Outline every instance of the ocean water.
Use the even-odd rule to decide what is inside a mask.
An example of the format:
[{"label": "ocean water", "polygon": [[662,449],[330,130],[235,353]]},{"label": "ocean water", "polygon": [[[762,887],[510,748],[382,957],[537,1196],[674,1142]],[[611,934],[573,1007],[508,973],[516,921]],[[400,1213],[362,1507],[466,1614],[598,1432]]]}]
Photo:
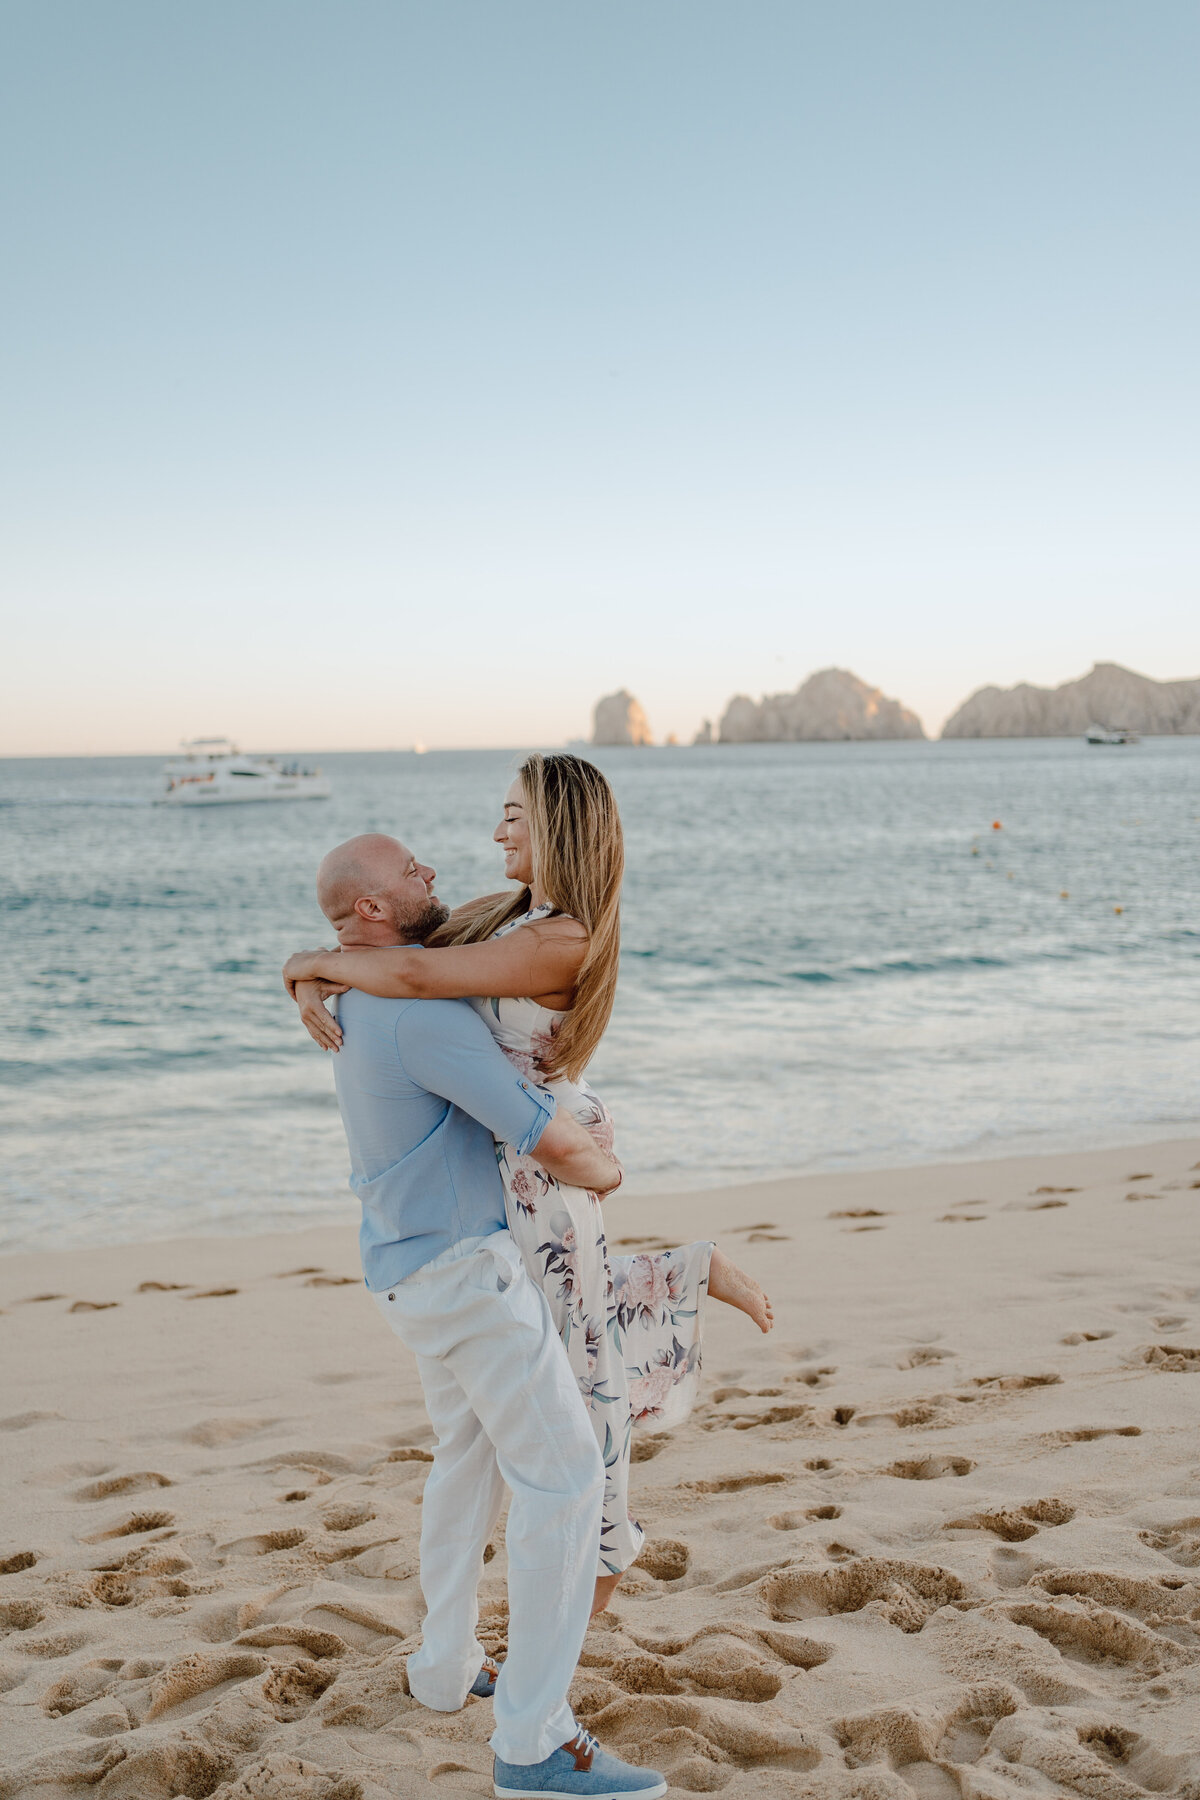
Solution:
[{"label": "ocean water", "polygon": [[[1009,1150],[1137,1140],[1196,1128],[1200,1002],[1200,739],[1172,739],[1105,751],[1066,741],[768,746],[595,753],[619,795],[629,840],[622,981],[616,1014],[590,1075],[615,1111],[631,1188],[676,1188],[779,1173],[1001,1154]],[[355,1218],[328,1062],[302,1031],[277,975],[289,950],[330,939],[312,896],[313,870],[326,847],[361,829],[396,831],[439,870],[439,892],[451,903],[502,884],[491,831],[515,757],[507,751],[327,755],[332,801],[191,811],[157,807],[158,760],[0,761],[0,915],[10,979],[0,1021],[0,1247],[12,1249],[282,1227]]]}]

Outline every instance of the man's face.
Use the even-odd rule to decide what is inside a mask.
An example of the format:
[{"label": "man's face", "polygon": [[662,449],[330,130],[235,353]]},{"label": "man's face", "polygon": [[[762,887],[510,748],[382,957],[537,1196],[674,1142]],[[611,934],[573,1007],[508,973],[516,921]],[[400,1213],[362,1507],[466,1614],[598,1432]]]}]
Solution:
[{"label": "man's face", "polygon": [[372,896],[400,936],[412,940],[424,939],[449,917],[449,909],[437,899],[434,889],[436,871],[430,866],[419,863],[415,856],[406,846],[398,845],[398,854],[395,860],[395,872],[384,891]]}]

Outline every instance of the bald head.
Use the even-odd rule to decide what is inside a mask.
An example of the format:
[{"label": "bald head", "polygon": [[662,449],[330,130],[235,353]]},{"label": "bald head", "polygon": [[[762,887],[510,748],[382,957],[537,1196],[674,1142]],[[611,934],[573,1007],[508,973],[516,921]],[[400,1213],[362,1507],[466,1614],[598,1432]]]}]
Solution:
[{"label": "bald head", "polygon": [[420,863],[406,846],[393,837],[372,833],[353,837],[325,855],[317,874],[317,901],[344,944],[389,944],[421,941],[449,915],[433,893],[435,870]]}]

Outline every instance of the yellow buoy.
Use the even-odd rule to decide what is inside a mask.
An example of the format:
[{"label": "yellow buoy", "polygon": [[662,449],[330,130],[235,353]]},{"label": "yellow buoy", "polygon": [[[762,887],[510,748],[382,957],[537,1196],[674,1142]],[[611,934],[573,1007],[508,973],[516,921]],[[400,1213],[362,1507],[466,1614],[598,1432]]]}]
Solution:
[{"label": "yellow buoy", "polygon": [[1122,914],[1124,910],[1122,906],[1117,905],[1113,907],[1114,914]]},{"label": "yellow buoy", "polygon": [[1060,899],[1065,900],[1069,898],[1069,890],[1062,890],[1060,893]]}]

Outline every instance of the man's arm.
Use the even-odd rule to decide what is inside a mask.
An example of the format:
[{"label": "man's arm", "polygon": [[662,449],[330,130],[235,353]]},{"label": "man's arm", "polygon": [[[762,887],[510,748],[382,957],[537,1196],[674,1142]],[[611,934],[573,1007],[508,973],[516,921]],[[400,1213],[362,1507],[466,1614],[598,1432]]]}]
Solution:
[{"label": "man's arm", "polygon": [[487,1127],[497,1139],[511,1145],[522,1155],[536,1150],[539,1162],[555,1179],[599,1193],[611,1191],[622,1179],[620,1165],[570,1115],[558,1115],[556,1101],[518,1071],[499,1048],[482,1019],[461,1000],[430,1000],[406,1009],[397,1022],[397,1049],[404,1071],[424,1088],[452,1102]]}]

